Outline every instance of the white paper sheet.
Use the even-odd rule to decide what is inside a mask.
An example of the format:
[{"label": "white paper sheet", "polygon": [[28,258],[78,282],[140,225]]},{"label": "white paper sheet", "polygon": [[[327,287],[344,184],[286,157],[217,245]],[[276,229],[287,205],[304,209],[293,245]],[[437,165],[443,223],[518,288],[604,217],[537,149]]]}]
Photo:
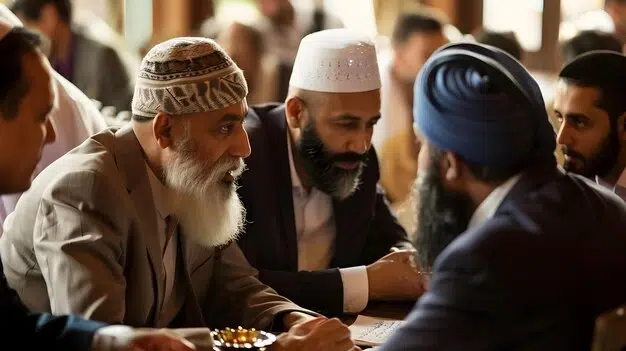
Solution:
[{"label": "white paper sheet", "polygon": [[359,315],[356,320],[349,328],[351,331],[352,337],[356,344],[362,346],[375,346],[383,344],[391,335],[394,331],[402,325],[403,321],[371,317]]}]

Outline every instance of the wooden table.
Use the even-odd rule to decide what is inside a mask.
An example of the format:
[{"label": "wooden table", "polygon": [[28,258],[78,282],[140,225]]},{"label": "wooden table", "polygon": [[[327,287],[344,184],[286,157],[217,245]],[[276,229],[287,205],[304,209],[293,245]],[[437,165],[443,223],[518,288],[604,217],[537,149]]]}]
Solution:
[{"label": "wooden table", "polygon": [[[381,318],[386,318],[398,320],[404,320],[413,308],[416,302],[370,302],[365,310],[360,313],[360,315]],[[351,325],[356,320],[357,316],[355,315],[345,315],[340,318],[345,325]],[[364,349],[368,349],[371,347],[366,347],[360,346]]]},{"label": "wooden table", "polygon": [[[365,310],[360,313],[362,315],[373,317],[394,319],[399,320],[404,320],[414,306],[416,302],[370,302]],[[340,318],[347,325],[352,324],[356,319],[356,315],[345,315]]]}]

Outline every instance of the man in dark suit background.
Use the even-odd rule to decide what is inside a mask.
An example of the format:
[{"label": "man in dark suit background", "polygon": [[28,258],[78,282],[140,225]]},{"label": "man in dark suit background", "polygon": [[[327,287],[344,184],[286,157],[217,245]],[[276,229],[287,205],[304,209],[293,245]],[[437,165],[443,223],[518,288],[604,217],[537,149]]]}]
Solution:
[{"label": "man in dark suit background", "polygon": [[105,106],[114,106],[117,111],[129,110],[134,88],[128,72],[116,50],[106,44],[88,36],[83,29],[72,25],[72,18],[73,8],[70,0],[12,0],[9,5],[10,9],[21,18],[27,27],[34,29],[44,35],[49,45],[47,54],[54,69],[75,85],[89,97],[99,101]]},{"label": "man in dark suit background", "polygon": [[[47,117],[54,103],[54,93],[49,65],[37,48],[38,40],[37,36],[21,28],[16,21],[0,17],[0,66],[0,147],[3,151],[0,155],[0,194],[27,190],[30,185],[31,175],[35,168],[43,145],[53,142],[55,138],[55,130]],[[189,351],[194,347],[169,334],[148,329],[138,330],[123,326],[107,326],[102,323],[84,320],[73,316],[53,316],[49,314],[30,313],[13,290],[8,287],[0,261],[0,339],[4,348],[12,344],[28,350],[42,349],[61,350],[131,350],[140,349]]]},{"label": "man in dark suit background", "polygon": [[626,301],[626,207],[615,195],[584,178],[558,171],[554,157],[555,139],[538,85],[516,60],[497,49],[475,44],[465,43],[447,46],[435,53],[421,72],[415,87],[415,124],[424,141],[419,157],[419,236],[417,248],[422,265],[433,270],[427,291],[421,298],[406,322],[380,350],[386,351],[413,350],[586,350],[590,349],[595,317],[605,311],[615,308]]},{"label": "man in dark suit background", "polygon": [[[253,152],[246,161],[248,169],[243,175],[239,192],[247,211],[247,225],[239,243],[248,260],[259,270],[261,280],[298,304],[331,315],[360,312],[370,300],[415,300],[421,291],[421,282],[416,277],[407,235],[390,212],[382,192],[378,188],[379,170],[375,150],[370,147],[373,128],[380,116],[380,82],[374,46],[366,37],[345,29],[323,31],[309,35],[301,43],[292,76],[289,96],[285,105],[272,104],[252,107],[247,117],[246,126]],[[409,249],[391,253],[392,249]]]}]

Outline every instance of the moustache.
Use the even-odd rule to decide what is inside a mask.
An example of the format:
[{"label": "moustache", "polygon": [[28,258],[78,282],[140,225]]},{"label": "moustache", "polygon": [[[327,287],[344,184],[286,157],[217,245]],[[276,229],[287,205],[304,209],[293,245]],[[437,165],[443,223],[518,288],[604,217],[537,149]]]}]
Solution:
[{"label": "moustache", "polygon": [[228,174],[235,180],[239,178],[243,173],[246,169],[246,165],[242,158],[234,158],[228,157],[218,161],[213,168],[216,174],[224,175]]},{"label": "moustache", "polygon": [[563,154],[571,158],[577,159],[584,162],[585,161],[585,157],[581,154],[577,152],[566,146],[560,147]]},{"label": "moustache", "polygon": [[367,153],[363,154],[361,154],[350,152],[346,152],[348,153],[341,153],[329,156],[331,157],[328,159],[332,162],[355,162],[366,163],[368,159],[368,155]]}]

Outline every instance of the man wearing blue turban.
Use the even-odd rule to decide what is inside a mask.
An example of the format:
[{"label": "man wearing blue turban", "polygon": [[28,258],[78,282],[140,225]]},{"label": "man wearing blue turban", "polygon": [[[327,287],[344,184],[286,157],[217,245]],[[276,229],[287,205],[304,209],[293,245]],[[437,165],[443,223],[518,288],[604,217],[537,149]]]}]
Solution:
[{"label": "man wearing blue turban", "polygon": [[590,349],[595,316],[626,302],[626,206],[613,194],[582,177],[560,172],[554,159],[555,137],[547,116],[538,85],[520,63],[507,54],[494,48],[477,44],[462,43],[446,46],[434,54],[418,76],[415,87],[415,128],[424,141],[418,160],[419,227],[417,245],[422,270],[432,272],[428,290],[421,298],[403,327],[382,347],[383,351],[410,350],[487,350],[538,349],[561,350]]}]

